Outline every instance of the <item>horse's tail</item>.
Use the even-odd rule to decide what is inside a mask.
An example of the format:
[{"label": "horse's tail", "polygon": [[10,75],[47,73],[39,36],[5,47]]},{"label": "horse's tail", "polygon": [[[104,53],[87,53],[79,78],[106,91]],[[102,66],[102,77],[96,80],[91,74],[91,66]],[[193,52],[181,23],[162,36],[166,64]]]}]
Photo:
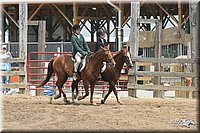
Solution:
[{"label": "horse's tail", "polygon": [[39,85],[35,87],[38,88],[45,85],[50,79],[53,73],[54,73],[53,66],[54,59],[55,58],[51,59],[48,65],[48,70],[46,79]]}]

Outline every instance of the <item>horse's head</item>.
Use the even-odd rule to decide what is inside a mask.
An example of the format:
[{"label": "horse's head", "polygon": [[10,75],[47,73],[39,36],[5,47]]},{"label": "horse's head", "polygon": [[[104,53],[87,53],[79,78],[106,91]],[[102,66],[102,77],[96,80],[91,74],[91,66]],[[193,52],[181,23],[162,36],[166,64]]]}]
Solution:
[{"label": "horse's head", "polygon": [[115,60],[114,60],[111,52],[109,48],[109,45],[102,47],[101,48],[99,52],[103,53],[101,54],[102,56],[102,61],[105,62],[109,63],[113,68],[116,64]]},{"label": "horse's head", "polygon": [[124,61],[128,66],[130,68],[134,67],[133,66],[133,61],[131,59],[131,55],[129,51],[128,52],[128,48],[125,44],[122,49],[122,53],[124,57]]}]

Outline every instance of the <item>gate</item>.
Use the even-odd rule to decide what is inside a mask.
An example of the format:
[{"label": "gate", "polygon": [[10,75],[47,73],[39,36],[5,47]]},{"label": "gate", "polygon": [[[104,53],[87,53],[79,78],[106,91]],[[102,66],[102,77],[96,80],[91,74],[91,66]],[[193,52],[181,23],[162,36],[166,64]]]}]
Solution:
[{"label": "gate", "polygon": [[[28,90],[57,90],[56,84],[57,78],[56,74],[52,75],[51,79],[49,81],[44,87],[36,88],[35,87],[41,83],[46,77],[47,76],[47,72],[48,64],[51,58],[64,54],[70,54],[71,56],[71,52],[30,52],[28,55]],[[127,93],[128,74],[128,70],[124,68],[123,67],[121,77],[116,86],[117,91],[126,91]],[[96,83],[95,90],[93,91],[97,92],[97,91],[101,93],[104,92],[108,91],[109,84],[107,82],[101,81],[99,81]],[[71,93],[71,84],[73,80],[70,76],[64,85],[63,89],[65,93]],[[79,91],[83,93],[84,91],[82,80],[79,84]],[[40,59],[37,59],[36,61],[36,57],[41,57],[42,55],[44,60]],[[116,54],[116,52],[113,52],[113,54]]]}]

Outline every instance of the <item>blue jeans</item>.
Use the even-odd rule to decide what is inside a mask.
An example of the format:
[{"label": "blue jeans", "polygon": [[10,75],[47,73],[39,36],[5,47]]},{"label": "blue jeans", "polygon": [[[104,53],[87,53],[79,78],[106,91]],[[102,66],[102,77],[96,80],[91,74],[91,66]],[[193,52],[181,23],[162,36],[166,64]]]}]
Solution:
[{"label": "blue jeans", "polygon": [[[9,83],[9,76],[1,76],[0,84],[5,84]],[[0,91],[3,93],[7,92],[11,89],[9,88],[0,88]]]}]

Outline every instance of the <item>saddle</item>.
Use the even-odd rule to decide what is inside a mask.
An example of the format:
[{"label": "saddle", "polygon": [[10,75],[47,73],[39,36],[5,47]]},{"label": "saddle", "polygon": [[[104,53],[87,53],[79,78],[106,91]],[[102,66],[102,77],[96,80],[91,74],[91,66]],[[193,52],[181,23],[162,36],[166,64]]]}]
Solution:
[{"label": "saddle", "polygon": [[[79,73],[82,72],[86,65],[87,61],[87,55],[83,57],[81,61],[81,62],[78,67],[78,71]],[[106,65],[106,62],[103,62],[101,69],[101,73],[103,73],[105,71],[107,63]],[[75,63],[75,59],[73,58],[72,59]]]},{"label": "saddle", "polygon": [[[85,57],[82,57],[81,62],[78,67],[78,71],[79,73],[85,68],[86,64],[86,60],[87,56],[83,56]],[[73,57],[71,58],[74,63],[75,63],[75,59]]]}]

